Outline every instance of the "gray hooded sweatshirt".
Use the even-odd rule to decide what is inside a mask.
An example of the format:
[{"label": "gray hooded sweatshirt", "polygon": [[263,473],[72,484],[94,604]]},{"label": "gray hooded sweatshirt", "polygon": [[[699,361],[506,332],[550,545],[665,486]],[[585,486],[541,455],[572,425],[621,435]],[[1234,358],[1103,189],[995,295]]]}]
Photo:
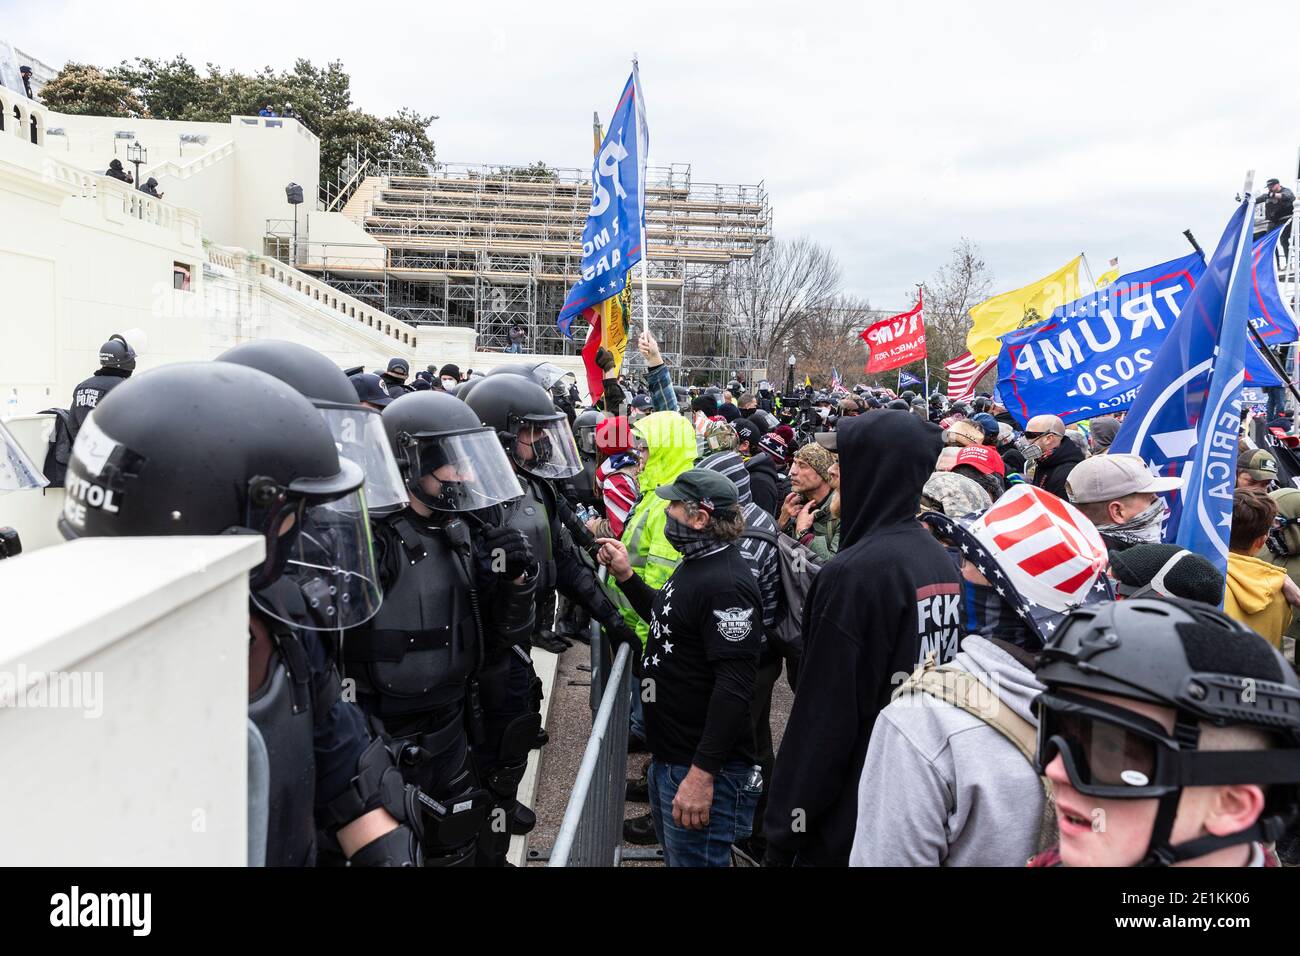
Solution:
[{"label": "gray hooded sweatshirt", "polygon": [[[1023,866],[1036,853],[1044,796],[1041,780],[1021,752],[999,732],[973,715],[929,695],[918,695],[920,699],[894,701],[880,712],[871,737],[859,785],[856,830],[850,858],[851,866]],[[968,671],[1020,716],[1038,726],[1029,704],[1043,689],[1031,672],[1001,648],[974,634],[965,638],[952,666]]]}]

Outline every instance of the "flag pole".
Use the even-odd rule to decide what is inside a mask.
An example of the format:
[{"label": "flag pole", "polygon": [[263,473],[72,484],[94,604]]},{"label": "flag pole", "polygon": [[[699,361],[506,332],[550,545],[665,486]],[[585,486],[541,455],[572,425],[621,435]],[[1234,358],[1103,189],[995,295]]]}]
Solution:
[{"label": "flag pole", "polygon": [[[928,367],[928,346],[923,364],[925,381],[925,394],[928,402],[930,395],[930,379]],[[923,284],[918,282],[918,306],[921,308],[920,315],[923,331],[924,330],[925,317],[923,303]]]},{"label": "flag pole", "polygon": [[[646,177],[640,176],[639,215],[641,258],[641,308],[643,324],[643,334],[649,333],[648,300],[648,271],[649,251],[646,241],[645,221],[646,187]],[[642,117],[641,112],[643,102],[639,77],[639,64],[635,51],[632,62],[635,93],[635,108],[637,112],[636,134],[638,139],[638,161],[644,168],[648,168],[647,144],[641,141]]]},{"label": "flag pole", "polygon": [[1096,291],[1096,283],[1092,273],[1085,253],[1081,252],[1080,257],[1083,263],[1084,269],[1088,276],[1090,282],[1094,287],[1093,291]]}]

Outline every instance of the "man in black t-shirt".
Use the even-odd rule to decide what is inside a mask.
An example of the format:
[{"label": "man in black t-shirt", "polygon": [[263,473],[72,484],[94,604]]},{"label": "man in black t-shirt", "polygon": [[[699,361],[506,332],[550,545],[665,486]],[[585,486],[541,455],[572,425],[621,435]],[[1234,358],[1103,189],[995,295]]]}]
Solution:
[{"label": "man in black t-shirt", "polygon": [[644,704],[647,746],[653,756],[648,769],[650,806],[655,830],[669,866],[729,866],[731,844],[751,835],[754,810],[763,784],[755,760],[749,709],[763,630],[761,594],[749,566],[735,545],[745,526],[735,484],[721,474],[694,468],[655,492],[670,502],[664,534],[684,558],[661,590],[653,590],[632,572],[626,548],[616,539],[601,539],[600,561],[607,565],[635,610],[649,625],[640,690]]}]

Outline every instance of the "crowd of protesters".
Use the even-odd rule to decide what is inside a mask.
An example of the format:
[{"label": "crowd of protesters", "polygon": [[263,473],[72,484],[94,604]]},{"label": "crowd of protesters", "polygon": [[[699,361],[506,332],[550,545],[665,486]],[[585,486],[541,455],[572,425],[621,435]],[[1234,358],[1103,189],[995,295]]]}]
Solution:
[{"label": "crowd of protesters", "polygon": [[[361,546],[350,580],[369,582],[340,661],[331,660],[306,611],[268,611],[256,602],[335,594],[320,576],[343,561],[339,522],[366,509],[321,512],[330,533],[303,536],[327,553],[258,570],[251,621],[280,620],[331,674],[338,665],[363,688],[360,701],[325,700],[348,724],[314,740],[302,724],[293,740],[333,765],[328,820],[307,775],[285,776],[301,839],[275,832],[275,861],[352,858],[381,865],[504,865],[509,834],[528,834],[537,819],[516,797],[529,751],[548,743],[529,647],[562,653],[596,624],[633,666],[628,748],[650,754],[644,774],[626,782],[627,799],[648,809],[624,822],[625,840],[661,846],[668,866],[1279,864],[1300,858],[1300,682],[1295,674],[1300,538],[1300,468],[1290,419],[1242,421],[1225,576],[1209,558],[1163,542],[1169,499],[1184,483],[1111,448],[1123,424],[1117,415],[1068,424],[1049,414],[1019,422],[989,395],[956,402],[867,387],[781,394],[768,383],[679,386],[652,335],[637,341],[647,372],[634,385],[602,349],[603,395],[584,409],[573,376],[547,361],[480,372],[450,364],[416,371],[396,357],[380,371],[340,370],[319,353],[290,343],[250,343],[222,356],[228,367],[156,372],[131,383],[136,353],[120,335],[100,347],[101,370],[73,393],[71,475],[86,482],[95,449],[76,437],[84,420],[200,477],[220,468],[230,487],[252,487],[240,456],[211,460],[146,427],[137,408],[186,397],[198,376],[224,396],[207,427],[251,443],[240,427],[256,401],[280,405],[302,418],[295,447],[276,447],[287,482],[324,462],[340,472],[330,494],[366,493],[379,555]],[[144,515],[66,524],[68,536],[150,534],[161,496],[140,495]],[[209,525],[283,536],[280,513],[233,504]],[[774,748],[773,697],[783,678],[794,695],[779,749]],[[396,781],[430,799],[418,813]],[[348,797],[347,780],[375,791]]]},{"label": "crowd of protesters", "polygon": [[[957,402],[876,388],[796,393],[765,402],[739,382],[697,390],[675,386],[653,337],[643,335],[648,376],[598,428],[596,474],[605,513],[590,524],[625,616],[639,636],[630,748],[650,752],[646,774],[627,783],[628,800],[647,803],[649,812],[625,821],[626,840],[663,846],[667,865],[1127,865],[1188,861],[1216,865],[1274,865],[1296,853],[1289,831],[1300,808],[1300,687],[1294,673],[1293,607],[1300,606],[1300,490],[1279,488],[1276,457],[1242,432],[1227,578],[1207,558],[1161,542],[1168,497],[1183,486],[1180,477],[1156,476],[1138,456],[1110,453],[1123,414],[1069,424],[1050,414],[1018,423],[988,395]],[[1269,706],[1287,708],[1286,727],[1273,726],[1264,711],[1222,713],[1175,690],[1207,674],[1269,687]],[[1199,750],[1238,750],[1243,775],[1197,775],[1176,736],[1199,731]],[[784,673],[794,698],[778,754],[772,749],[771,693]],[[1100,634],[1116,648],[1100,668],[1087,661]]]}]

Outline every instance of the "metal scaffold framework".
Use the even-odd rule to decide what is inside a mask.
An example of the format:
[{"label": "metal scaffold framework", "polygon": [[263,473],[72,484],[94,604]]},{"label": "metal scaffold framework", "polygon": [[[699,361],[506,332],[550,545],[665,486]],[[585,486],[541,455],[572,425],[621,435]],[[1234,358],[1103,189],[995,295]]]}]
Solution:
[{"label": "metal scaffold framework", "polygon": [[[296,267],[319,275],[335,287],[409,323],[473,327],[479,350],[505,351],[513,324],[525,328],[525,351],[541,354],[571,354],[580,351],[587,325],[575,321],[572,342],[559,333],[555,321],[569,287],[578,277],[581,238],[592,196],[589,169],[511,169],[487,165],[447,163],[414,168],[408,164],[372,163],[341,209],[383,245],[382,250],[299,238]],[[732,270],[741,262],[760,256],[772,233],[772,210],[764,185],[694,184],[688,164],[648,170],[646,213],[650,326],[667,360],[684,374],[707,373],[712,379],[755,367],[753,359],[730,332]],[[282,226],[268,223],[268,253],[286,252]],[[640,316],[640,275],[633,270],[633,316]],[[629,366],[634,368],[640,357],[629,348]]]}]

